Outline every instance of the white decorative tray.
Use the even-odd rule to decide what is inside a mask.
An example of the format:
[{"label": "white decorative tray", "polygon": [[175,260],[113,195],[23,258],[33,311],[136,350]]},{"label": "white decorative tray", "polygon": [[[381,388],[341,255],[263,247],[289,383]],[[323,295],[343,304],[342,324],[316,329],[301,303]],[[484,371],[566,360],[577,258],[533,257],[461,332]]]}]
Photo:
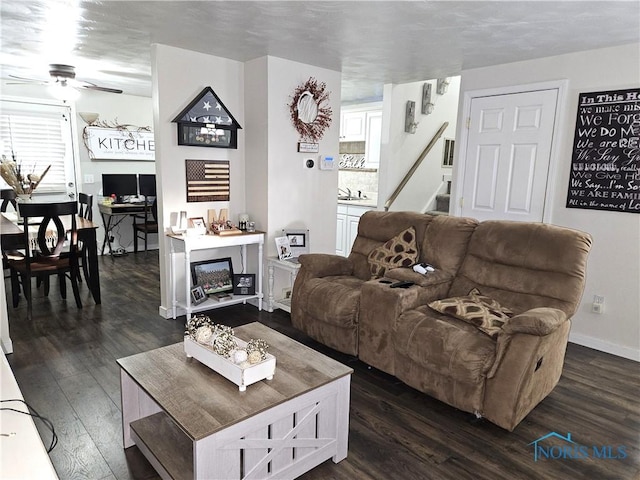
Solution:
[{"label": "white decorative tray", "polygon": [[[241,392],[246,390],[246,386],[253,384],[264,379],[271,380],[275,372],[276,358],[270,354],[266,353],[266,359],[259,363],[248,366],[244,368],[227,358],[217,354],[210,347],[201,344],[195,341],[189,336],[185,336],[184,341],[184,349],[188,358],[193,357],[219,374],[236,384]],[[235,336],[234,338],[239,348],[245,348],[247,343]]]}]

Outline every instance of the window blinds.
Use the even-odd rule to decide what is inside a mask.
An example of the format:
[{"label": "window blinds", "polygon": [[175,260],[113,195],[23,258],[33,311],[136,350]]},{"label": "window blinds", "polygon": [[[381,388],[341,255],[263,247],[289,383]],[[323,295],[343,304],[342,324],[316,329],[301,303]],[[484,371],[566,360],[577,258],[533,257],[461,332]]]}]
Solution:
[{"label": "window blinds", "polygon": [[65,172],[66,165],[73,165],[67,160],[72,156],[69,108],[60,106],[9,101],[3,101],[0,116],[0,154],[9,159],[14,155],[24,174],[34,173],[40,175],[50,165],[50,169],[38,187],[37,191],[43,193],[64,192],[66,179]]}]

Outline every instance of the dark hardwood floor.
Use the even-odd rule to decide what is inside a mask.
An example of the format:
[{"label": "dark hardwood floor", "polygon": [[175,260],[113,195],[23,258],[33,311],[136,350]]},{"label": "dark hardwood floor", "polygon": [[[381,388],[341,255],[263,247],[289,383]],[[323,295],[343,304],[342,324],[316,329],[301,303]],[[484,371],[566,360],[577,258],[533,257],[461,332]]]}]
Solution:
[{"label": "dark hardwood floor", "polygon": [[[460,411],[420,393],[349,356],[339,354],[305,337],[291,326],[289,315],[279,310],[270,314],[248,305],[223,308],[209,313],[216,322],[236,326],[253,321],[261,322],[353,367],[348,458],[337,465],[327,461],[301,478],[310,479],[624,479],[640,479],[640,364],[572,344],[569,345],[563,377],[554,391],[512,433]],[[122,447],[118,358],[181,341],[185,319],[169,320],[159,317],[159,273],[157,252],[100,259],[102,306],[93,304],[85,284],[81,288],[85,308],[77,310],[72,295],[64,302],[53,283],[48,298],[35,288],[33,320],[26,320],[26,301],[14,310],[9,302],[9,318],[14,353],[8,357],[26,401],[54,423],[60,441],[50,455],[60,479],[104,479],[159,478],[135,446],[125,451]],[[549,432],[570,433],[573,441],[589,448],[589,458],[542,458],[535,462],[532,442]],[[572,455],[568,444],[551,440],[547,444],[557,456],[565,445],[565,455]],[[626,458],[592,458],[593,446],[600,452]],[[45,444],[50,442],[50,433],[37,422]]]}]

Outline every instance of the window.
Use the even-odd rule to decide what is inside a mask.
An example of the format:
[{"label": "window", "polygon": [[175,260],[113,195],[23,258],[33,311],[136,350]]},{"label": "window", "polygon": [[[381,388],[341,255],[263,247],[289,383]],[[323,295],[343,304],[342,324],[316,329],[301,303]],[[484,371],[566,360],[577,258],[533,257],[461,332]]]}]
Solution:
[{"label": "window", "polygon": [[452,167],[453,164],[455,140],[451,139],[444,139],[443,159],[442,164],[443,167]]},{"label": "window", "polygon": [[[50,165],[50,169],[37,189],[37,193],[51,193],[66,192],[69,176],[73,182],[73,159],[70,114],[70,107],[63,106],[3,100],[0,116],[0,154],[9,159],[14,155],[23,172],[40,174]],[[1,181],[3,188],[5,183]]]}]

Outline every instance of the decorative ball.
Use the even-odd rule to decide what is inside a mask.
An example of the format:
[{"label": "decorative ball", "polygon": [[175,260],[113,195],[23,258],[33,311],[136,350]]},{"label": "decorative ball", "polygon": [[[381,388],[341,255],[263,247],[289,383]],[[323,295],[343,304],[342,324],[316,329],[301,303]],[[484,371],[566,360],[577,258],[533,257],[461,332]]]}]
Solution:
[{"label": "decorative ball", "polygon": [[250,364],[256,364],[261,362],[262,360],[262,356],[259,351],[252,351],[248,356],[248,360]]},{"label": "decorative ball", "polygon": [[246,351],[244,350],[235,350],[233,353],[233,362],[236,364],[240,364],[248,360],[248,355]]},{"label": "decorative ball", "polygon": [[213,332],[210,327],[205,325],[200,327],[196,329],[195,339],[198,343],[203,344],[208,344],[211,339]]}]

